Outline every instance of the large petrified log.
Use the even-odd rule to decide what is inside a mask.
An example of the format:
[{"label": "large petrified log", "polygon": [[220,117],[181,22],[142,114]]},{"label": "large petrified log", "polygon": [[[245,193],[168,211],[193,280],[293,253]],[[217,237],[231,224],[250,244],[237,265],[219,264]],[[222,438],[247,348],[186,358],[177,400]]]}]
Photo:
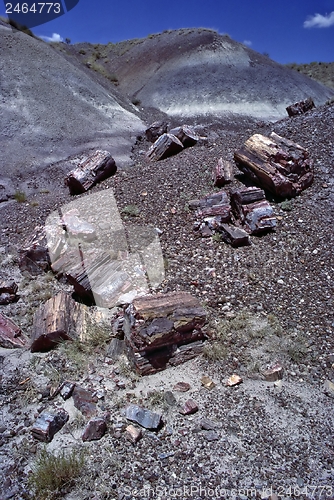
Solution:
[{"label": "large petrified log", "polygon": [[161,121],[155,121],[147,128],[145,132],[146,138],[149,142],[155,142],[159,137],[165,133],[167,133],[168,126],[167,122]]},{"label": "large petrified log", "polygon": [[0,313],[0,346],[6,348],[18,348],[23,347],[27,344],[27,340],[23,335],[21,330],[11,319]]},{"label": "large petrified log", "polygon": [[32,427],[31,432],[33,437],[38,440],[47,443],[51,442],[54,436],[65,424],[69,418],[69,414],[62,408],[56,409],[56,413],[46,412],[40,414]]},{"label": "large petrified log", "polygon": [[232,162],[220,158],[217,163],[214,167],[212,172],[212,176],[214,184],[217,187],[222,187],[226,184],[231,182],[233,179],[233,167]]},{"label": "large petrified log", "polygon": [[[198,340],[201,347],[205,336],[202,328],[206,320],[206,313],[197,299],[186,292],[173,292],[166,294],[149,295],[135,299],[125,311],[124,324],[125,341],[129,358],[141,374],[153,373],[157,371],[165,369],[168,364],[177,364],[198,355],[199,349]],[[186,349],[182,350],[183,345],[187,345]]]},{"label": "large petrified log", "polygon": [[308,111],[314,108],[315,108],[315,106],[314,102],[310,96],[309,98],[308,98],[304,100],[293,104],[287,107],[286,110],[290,118],[291,117],[292,117],[303,114]]},{"label": "large petrified log", "polygon": [[244,174],[261,187],[283,198],[290,198],[297,195],[312,184],[313,178],[313,162],[308,157],[308,152],[299,145],[272,132],[268,138],[260,134],[252,135],[240,150],[234,153],[235,160],[238,167]]},{"label": "large petrified log", "polygon": [[117,170],[116,164],[110,153],[106,151],[97,150],[96,152],[89,156],[78,165],[76,169],[72,170],[65,179],[65,183],[69,188],[70,194],[74,195],[83,193],[98,183],[115,174]]},{"label": "large petrified log", "polygon": [[146,154],[147,158],[153,160],[160,160],[176,154],[180,152],[184,147],[181,141],[174,135],[169,133],[165,133],[158,138],[151,146]]},{"label": "large petrified log", "polygon": [[240,219],[241,222],[244,226],[247,232],[251,234],[257,234],[271,230],[276,227],[276,219],[273,214],[273,210],[269,202],[265,199],[265,195],[262,189],[255,187],[250,187],[239,190],[235,190],[231,196],[232,209],[236,217]]},{"label": "large petrified log", "polygon": [[85,314],[85,306],[74,301],[70,296],[62,292],[47,301],[47,302],[39,307],[34,316],[31,338],[31,352],[44,352],[56,346],[56,344],[64,340],[72,340],[76,338],[81,338],[84,336]]},{"label": "large petrified log", "polygon": [[178,138],[181,142],[185,148],[193,146],[197,143],[200,138],[196,133],[193,127],[187,126],[188,125],[184,125],[171,129],[169,133],[172,134]]}]

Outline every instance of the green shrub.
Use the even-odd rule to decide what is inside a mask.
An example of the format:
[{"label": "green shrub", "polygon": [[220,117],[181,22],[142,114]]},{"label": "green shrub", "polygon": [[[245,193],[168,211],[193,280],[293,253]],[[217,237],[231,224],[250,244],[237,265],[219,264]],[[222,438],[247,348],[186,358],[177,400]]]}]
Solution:
[{"label": "green shrub", "polygon": [[75,485],[75,481],[82,471],[84,464],[84,456],[82,452],[72,451],[67,453],[63,450],[57,455],[43,450],[37,460],[29,480],[29,485],[34,489],[37,499],[46,500],[46,499],[63,498],[66,493]]},{"label": "green shrub", "polygon": [[25,202],[27,199],[27,198],[26,194],[22,191],[16,191],[15,195],[14,196],[15,200],[21,203]]}]

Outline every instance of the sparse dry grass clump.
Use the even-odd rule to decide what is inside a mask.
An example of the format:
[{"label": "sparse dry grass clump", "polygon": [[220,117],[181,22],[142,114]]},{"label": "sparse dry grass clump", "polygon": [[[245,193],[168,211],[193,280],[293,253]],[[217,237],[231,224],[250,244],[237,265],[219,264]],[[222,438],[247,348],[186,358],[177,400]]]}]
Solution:
[{"label": "sparse dry grass clump", "polygon": [[54,454],[43,450],[32,469],[32,473],[29,479],[29,484],[35,494],[36,500],[49,500],[59,498],[63,498],[65,494],[69,492],[75,484],[83,469],[85,461],[83,451],[79,451],[73,450],[69,452],[62,451],[58,454]]}]

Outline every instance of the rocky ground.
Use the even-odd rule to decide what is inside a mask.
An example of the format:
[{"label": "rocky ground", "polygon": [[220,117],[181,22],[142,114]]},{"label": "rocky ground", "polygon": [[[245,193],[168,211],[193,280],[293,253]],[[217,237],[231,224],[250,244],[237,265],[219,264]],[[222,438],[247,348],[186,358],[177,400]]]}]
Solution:
[{"label": "rocky ground", "polygon": [[[135,375],[124,357],[115,362],[108,354],[110,331],[90,345],[66,344],[47,354],[31,354],[27,349],[15,350],[1,349],[0,457],[3,464],[0,473],[2,485],[1,499],[59,498],[74,499],[193,498],[334,498],[333,439],[333,389],[329,381],[334,381],[333,240],[332,226],[334,206],[334,142],[333,137],[334,109],[333,105],[318,108],[304,116],[272,123],[258,122],[249,118],[192,124],[203,138],[197,145],[171,158],[154,163],[147,162],[144,153],[150,145],[139,136],[133,150],[133,168],[120,172],[92,190],[113,189],[125,225],[151,225],[159,230],[165,265],[165,278],[158,291],[187,290],[200,299],[208,313],[207,331],[210,338],[204,355],[181,366],[142,378]],[[188,210],[187,202],[213,191],[210,171],[220,157],[232,160],[234,151],[253,133],[269,134],[271,130],[307,148],[315,164],[315,182],[302,195],[290,201],[271,199],[278,221],[276,232],[253,238],[251,246],[234,249],[216,238],[201,238],[193,231],[194,213]],[[20,202],[13,200],[0,204],[1,221],[0,276],[15,279],[19,286],[20,300],[14,304],[0,307],[0,311],[13,319],[29,337],[35,309],[60,289],[71,291],[67,284],[57,282],[50,272],[37,278],[19,272],[17,252],[36,224],[43,224],[49,213],[72,200],[62,182],[70,164],[64,162],[19,179],[25,193]],[[79,474],[59,491],[48,495],[28,481],[44,449],[55,454],[61,449],[84,457]],[[83,443],[81,436],[88,420],[73,404],[72,398],[65,401],[58,395],[51,399],[50,394],[63,380],[70,380],[91,391],[97,398],[98,415],[106,416],[109,430],[100,441]],[[135,445],[127,438],[124,408],[131,402],[162,414],[163,425],[156,431],[142,429],[142,437]],[[40,412],[61,407],[68,411],[70,419],[49,444],[45,445],[31,437],[31,429]],[[282,383],[265,381],[263,371],[277,361],[285,368]],[[190,397],[198,404],[198,412],[183,416],[178,410]],[[240,385],[232,387],[225,384],[234,372],[244,379]],[[174,388],[177,382],[189,382],[190,390],[183,393]],[[200,381],[206,374],[216,385],[209,390]],[[244,180],[235,169],[236,177],[231,187],[241,185]]]}]

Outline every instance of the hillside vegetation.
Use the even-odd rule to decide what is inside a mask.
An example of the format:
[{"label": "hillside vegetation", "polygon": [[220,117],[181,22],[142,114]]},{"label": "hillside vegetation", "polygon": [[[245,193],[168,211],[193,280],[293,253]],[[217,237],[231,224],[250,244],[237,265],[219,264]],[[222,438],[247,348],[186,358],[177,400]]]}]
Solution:
[{"label": "hillside vegetation", "polygon": [[304,64],[291,63],[286,66],[306,75],[319,82],[326,86],[334,89],[334,62],[329,63],[323,62],[310,62],[312,63]]}]

